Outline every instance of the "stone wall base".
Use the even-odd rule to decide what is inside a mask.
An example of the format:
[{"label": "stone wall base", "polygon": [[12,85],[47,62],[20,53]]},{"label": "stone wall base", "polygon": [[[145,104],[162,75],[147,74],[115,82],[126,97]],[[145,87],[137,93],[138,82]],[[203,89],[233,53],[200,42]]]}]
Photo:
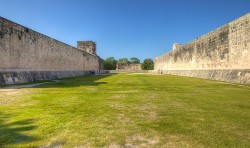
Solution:
[{"label": "stone wall base", "polygon": [[155,71],[151,70],[109,70],[109,73],[152,73]]},{"label": "stone wall base", "polygon": [[92,70],[83,70],[81,71],[0,71],[0,85],[9,84],[15,84],[28,82],[32,82],[42,80],[53,80],[63,78],[73,77],[85,75],[91,75],[103,73],[106,71]]},{"label": "stone wall base", "polygon": [[233,69],[231,70],[167,70],[157,71],[157,73],[166,74],[176,75],[185,76],[195,77],[209,79],[213,80],[224,81],[233,83],[237,83],[250,84],[250,69],[238,70],[240,69]]}]

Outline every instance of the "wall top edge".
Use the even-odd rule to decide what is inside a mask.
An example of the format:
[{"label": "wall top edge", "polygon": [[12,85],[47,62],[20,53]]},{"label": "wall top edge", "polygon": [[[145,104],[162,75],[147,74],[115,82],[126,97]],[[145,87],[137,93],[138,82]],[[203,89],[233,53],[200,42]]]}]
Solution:
[{"label": "wall top edge", "polygon": [[[214,32],[220,30],[218,29],[223,29],[225,27],[229,26],[230,24],[242,19],[245,18],[249,17],[250,19],[250,12],[248,12],[248,13],[242,16],[227,23],[213,30],[208,32],[209,33],[205,33],[205,34],[200,36],[195,39],[194,39],[191,41],[184,43],[186,44],[181,45],[182,47],[193,42],[194,42],[199,39],[203,37],[213,33]],[[172,50],[159,56],[155,57],[155,59],[158,59],[162,57],[171,53],[173,53],[174,50],[172,48]]]},{"label": "wall top edge", "polygon": [[91,54],[87,52],[77,48],[68,44],[53,38],[46,35],[42,33],[36,31],[20,24],[12,21],[6,18],[0,16],[0,20],[1,19],[8,22],[15,24],[24,28],[26,28],[33,32],[48,38],[55,41],[70,47],[74,49],[74,50],[78,50],[83,52],[89,55],[99,57],[99,56],[92,54]]}]

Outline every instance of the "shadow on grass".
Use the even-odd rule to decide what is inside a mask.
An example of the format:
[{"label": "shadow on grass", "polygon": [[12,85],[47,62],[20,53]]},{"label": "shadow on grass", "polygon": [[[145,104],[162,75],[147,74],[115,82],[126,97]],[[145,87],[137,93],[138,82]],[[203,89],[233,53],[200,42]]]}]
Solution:
[{"label": "shadow on grass", "polygon": [[[92,86],[97,86],[103,84],[108,84],[105,82],[96,82],[102,79],[116,74],[109,74],[107,75],[97,75],[99,76],[93,75],[86,75],[77,77],[65,78],[61,79],[57,81],[58,80],[51,81],[47,81],[39,84],[35,82],[31,83],[28,85],[23,85],[17,84],[19,85],[14,85],[6,87],[4,87],[0,88],[1,89],[12,89],[29,88],[57,88],[72,87],[85,86],[83,85]],[[39,85],[36,85],[37,84]]]},{"label": "shadow on grass", "polygon": [[8,119],[9,119],[11,115],[7,115],[0,113],[0,147],[12,147],[16,145],[16,144],[20,144],[34,141],[38,139],[32,136],[25,134],[28,131],[32,130],[36,128],[36,126],[34,126],[34,121],[33,119],[29,119],[17,121],[9,123],[6,123]]},{"label": "shadow on grass", "polygon": [[113,75],[113,74],[111,75],[101,75],[97,76],[93,75],[87,75],[78,77],[68,78],[60,79],[60,81],[55,83],[49,83],[41,85],[36,86],[33,88],[68,88],[72,87],[87,86],[96,86],[104,84],[106,84],[108,83],[100,80],[103,79]]}]

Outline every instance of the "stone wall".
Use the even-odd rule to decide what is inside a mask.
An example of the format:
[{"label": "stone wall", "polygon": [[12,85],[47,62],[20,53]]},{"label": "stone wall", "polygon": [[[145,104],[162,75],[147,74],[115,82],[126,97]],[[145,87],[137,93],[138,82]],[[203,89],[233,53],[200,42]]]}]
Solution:
[{"label": "stone wall", "polygon": [[[163,71],[172,71],[174,72],[165,72],[168,73],[182,75],[186,75],[188,74],[181,74],[180,72],[176,72],[173,71],[185,70],[194,70],[195,74],[189,75],[190,76],[197,76],[200,71],[198,70],[203,70],[201,73],[205,76],[199,76],[205,78],[211,78],[210,76],[205,74],[204,70],[211,71],[216,70],[225,70],[229,71],[240,70],[245,70],[245,75],[240,74],[238,77],[244,77],[244,79],[249,79],[241,83],[250,83],[250,70],[249,72],[250,67],[250,13],[231,22],[192,41],[182,46],[175,46],[174,50],[171,51],[161,56],[155,58],[154,63],[155,71],[159,73],[163,73]],[[219,80],[225,80],[225,78],[216,78]],[[226,80],[230,81],[232,79],[228,78]],[[225,77],[225,74],[220,76]],[[229,77],[232,75],[226,75]]]},{"label": "stone wall", "polygon": [[250,70],[248,69],[241,70],[239,69],[228,70],[224,69],[226,70],[162,70],[161,73],[164,74],[169,74],[176,75],[193,77],[209,79],[214,80],[230,82],[235,83],[243,83],[248,84],[249,82],[250,74]]},{"label": "stone wall", "polygon": [[108,70],[108,73],[112,74],[113,73],[154,73],[154,71],[152,70],[129,70],[131,71],[125,70]]},{"label": "stone wall", "polygon": [[[62,74],[57,75],[65,75],[67,70],[69,74],[73,71],[88,71],[97,70],[101,68],[101,64],[102,60],[97,56],[71,46],[39,33],[28,28],[0,17],[0,71],[2,75],[0,77],[4,77],[3,73],[6,75],[10,70],[12,74],[13,73],[23,71],[29,72],[34,71],[40,72],[47,71],[45,72],[52,71],[58,73],[62,72]],[[0,85],[4,83],[3,81],[0,81]]]},{"label": "stone wall", "polygon": [[129,71],[136,70],[143,70],[141,68],[141,64],[135,64],[123,63],[119,63],[118,61],[116,68],[116,70],[125,70]]},{"label": "stone wall", "polygon": [[[43,80],[51,80],[63,78],[80,76],[84,75],[88,75],[99,74],[99,71],[91,70],[81,70],[77,71],[4,71],[0,72],[0,84],[13,84],[29,82],[33,82]],[[102,70],[100,71],[101,73],[102,71]]]}]

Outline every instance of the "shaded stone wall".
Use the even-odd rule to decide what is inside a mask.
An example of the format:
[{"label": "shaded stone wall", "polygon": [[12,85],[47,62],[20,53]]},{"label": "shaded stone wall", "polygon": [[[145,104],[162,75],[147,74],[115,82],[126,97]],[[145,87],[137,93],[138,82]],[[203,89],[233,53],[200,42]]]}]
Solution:
[{"label": "shaded stone wall", "polygon": [[[57,73],[61,71],[65,74],[65,71],[88,71],[97,70],[101,68],[102,60],[97,56],[84,51],[66,44],[44,35],[25,27],[0,17],[0,71],[5,73],[9,71],[13,72],[28,71],[56,71]],[[4,77],[3,75],[0,77]]]},{"label": "shaded stone wall", "polygon": [[129,73],[127,72],[132,73],[154,73],[154,71],[152,70],[129,70],[131,71],[125,70],[108,70],[110,74],[111,73]]},{"label": "shaded stone wall", "polygon": [[[161,56],[155,58],[154,62],[155,66],[155,71],[159,73],[163,73],[160,71],[179,70],[194,70],[198,72],[197,70],[230,70],[241,69],[249,70],[250,68],[250,14],[247,14],[223,26],[200,37],[182,46],[175,47],[177,48]],[[249,75],[247,71],[246,73],[247,77]],[[249,83],[249,80],[244,82]],[[180,72],[177,73],[180,74]]]},{"label": "shaded stone wall", "polygon": [[50,80],[63,78],[80,76],[85,75],[90,75],[97,74],[96,71],[86,70],[80,70],[78,71],[8,71],[0,72],[0,84],[14,84],[27,82],[43,80]]}]

